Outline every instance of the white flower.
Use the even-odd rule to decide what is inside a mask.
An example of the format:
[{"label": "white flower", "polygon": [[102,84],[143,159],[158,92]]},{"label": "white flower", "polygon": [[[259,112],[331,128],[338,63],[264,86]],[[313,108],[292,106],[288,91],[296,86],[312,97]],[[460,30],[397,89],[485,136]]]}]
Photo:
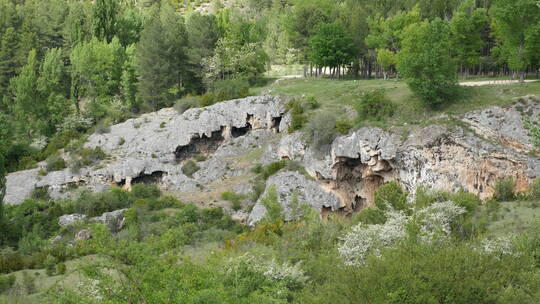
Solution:
[{"label": "white flower", "polygon": [[481,244],[481,248],[484,252],[488,254],[503,255],[518,256],[514,251],[514,245],[512,239],[509,237],[498,237],[493,239],[484,239]]},{"label": "white flower", "polygon": [[362,264],[370,253],[379,256],[381,248],[394,246],[398,241],[406,237],[405,226],[409,218],[403,213],[391,211],[387,215],[388,218],[385,224],[369,225],[360,224],[352,228],[352,232],[348,233],[342,240],[343,242],[338,249],[340,254],[344,259],[346,265],[357,265]]},{"label": "white flower", "polygon": [[457,205],[451,201],[447,201],[443,202],[437,202],[416,212],[416,217],[417,221],[420,226],[421,237],[424,242],[432,242],[434,239],[448,236],[451,232],[451,223],[457,219],[458,217],[466,212],[464,208]]}]

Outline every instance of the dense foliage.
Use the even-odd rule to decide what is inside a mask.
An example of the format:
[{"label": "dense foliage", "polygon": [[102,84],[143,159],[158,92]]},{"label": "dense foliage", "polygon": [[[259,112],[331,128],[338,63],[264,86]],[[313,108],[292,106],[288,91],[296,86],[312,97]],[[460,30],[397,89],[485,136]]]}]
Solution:
[{"label": "dense foliage", "polygon": [[[540,9],[535,0],[508,1],[504,0],[478,1],[471,0],[437,1],[413,0],[408,1],[242,0],[242,6],[210,1],[147,0],[51,1],[28,0],[24,1],[0,0],[2,23],[0,27],[0,123],[5,130],[6,154],[9,171],[32,167],[86,132],[124,120],[141,112],[172,106],[182,97],[203,95],[199,101],[180,106],[181,110],[194,106],[207,106],[219,101],[249,95],[249,86],[258,85],[270,64],[302,64],[306,75],[341,77],[402,77],[428,106],[444,106],[455,94],[456,74],[493,76],[503,74],[519,74],[522,80],[528,72],[537,72],[540,58],[537,51],[540,43]],[[305,124],[300,113],[295,113],[294,131]]]}]

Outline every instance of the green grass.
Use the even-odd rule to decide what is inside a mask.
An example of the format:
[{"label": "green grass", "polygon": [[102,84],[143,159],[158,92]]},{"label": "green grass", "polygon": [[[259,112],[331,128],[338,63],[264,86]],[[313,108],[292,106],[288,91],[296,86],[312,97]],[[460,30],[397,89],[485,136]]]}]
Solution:
[{"label": "green grass", "polygon": [[499,210],[495,213],[495,220],[488,225],[488,234],[499,236],[511,234],[519,234],[527,231],[531,229],[535,223],[539,223],[540,219],[540,201],[516,201],[512,202],[507,202],[501,203]]},{"label": "green grass", "polygon": [[[0,303],[42,303],[43,297],[42,299],[43,294],[53,286],[57,284],[70,288],[76,288],[79,283],[82,282],[82,275],[76,270],[80,268],[80,266],[87,263],[99,261],[101,259],[94,255],[87,256],[65,262],[66,266],[66,273],[63,275],[58,275],[48,276],[45,271],[45,269],[28,269],[7,274],[16,276],[16,281],[12,289],[7,291],[3,294],[0,294]],[[23,286],[23,272],[27,272],[30,276],[35,277],[35,293],[28,294]]]},{"label": "green grass", "polygon": [[385,89],[387,95],[398,107],[396,114],[385,122],[377,122],[368,124],[384,127],[411,125],[422,125],[440,119],[441,114],[460,115],[473,110],[480,109],[495,105],[502,106],[511,104],[513,98],[529,94],[540,95],[540,82],[520,84],[502,85],[494,85],[478,87],[461,87],[459,97],[444,108],[437,110],[432,110],[423,106],[421,102],[410,90],[404,82],[392,80],[333,80],[325,78],[302,78],[300,79],[283,79],[263,87],[255,88],[251,90],[252,95],[259,95],[265,93],[290,97],[315,96],[322,105],[317,111],[336,113],[339,118],[355,119],[356,115],[353,106],[363,91],[379,88]]}]

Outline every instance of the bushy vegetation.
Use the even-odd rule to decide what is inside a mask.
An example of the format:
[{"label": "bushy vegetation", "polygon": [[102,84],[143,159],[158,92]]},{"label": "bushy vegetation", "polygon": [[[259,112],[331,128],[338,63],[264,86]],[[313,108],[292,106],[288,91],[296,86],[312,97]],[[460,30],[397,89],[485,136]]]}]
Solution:
[{"label": "bushy vegetation", "polygon": [[514,189],[515,187],[515,183],[513,179],[511,178],[504,178],[497,181],[494,187],[494,191],[493,198],[498,201],[502,202],[503,201],[510,201],[514,199],[515,197]]},{"label": "bushy vegetation", "polygon": [[384,89],[375,89],[377,90],[367,91],[362,93],[358,101],[355,105],[355,109],[357,113],[357,118],[359,122],[366,121],[383,121],[387,118],[392,116],[396,110],[397,106],[390,101],[385,95]]},{"label": "bushy vegetation", "polygon": [[192,178],[195,173],[200,170],[200,167],[193,161],[192,160],[188,160],[182,167],[182,172],[187,176],[191,178]]}]

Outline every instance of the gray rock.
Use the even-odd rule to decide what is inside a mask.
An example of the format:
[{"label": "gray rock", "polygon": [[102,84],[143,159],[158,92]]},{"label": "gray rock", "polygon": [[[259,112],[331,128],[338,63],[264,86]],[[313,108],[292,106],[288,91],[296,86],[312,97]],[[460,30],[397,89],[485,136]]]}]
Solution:
[{"label": "gray rock", "polygon": [[[198,184],[209,183],[228,174],[238,174],[227,171],[227,163],[222,161],[222,155],[234,153],[249,146],[258,145],[264,138],[288,127],[287,122],[280,118],[285,114],[284,101],[279,97],[259,96],[223,102],[204,108],[191,109],[181,114],[170,108],[147,114],[135,119],[131,119],[123,123],[111,126],[111,132],[104,134],[92,134],[85,146],[91,148],[100,147],[109,155],[108,159],[98,164],[93,168],[83,168],[77,175],[67,169],[50,173],[43,177],[38,176],[38,168],[9,174],[7,178],[6,203],[17,204],[29,197],[35,187],[48,187],[50,195],[55,199],[69,196],[67,190],[72,186],[82,186],[95,191],[103,191],[116,184],[126,184],[126,189],[130,188],[128,181],[135,181],[139,179],[150,179],[165,189],[184,191],[193,190]],[[182,161],[198,153],[211,155],[217,152],[217,157],[204,163],[201,172],[193,179],[188,178],[181,173]],[[226,149],[223,144],[231,142],[238,144],[234,148]],[[247,136],[252,133],[256,136]]]},{"label": "gray rock", "polygon": [[264,217],[266,213],[266,209],[261,201],[268,193],[271,186],[275,186],[279,201],[282,206],[286,220],[291,220],[291,207],[290,205],[294,191],[298,192],[298,199],[301,204],[305,203],[309,204],[312,208],[319,212],[324,208],[328,208],[334,211],[338,210],[341,206],[339,198],[332,193],[326,191],[316,182],[307,178],[303,175],[295,171],[282,171],[273,176],[268,179],[266,190],[256,204],[251,212],[247,221],[250,226],[254,225]]},{"label": "gray rock", "polygon": [[29,198],[36,187],[38,180],[38,173],[39,169],[31,169],[29,170],[21,171],[8,174],[6,178],[6,190],[4,198],[4,202],[7,204],[17,204],[22,203],[25,199]]},{"label": "gray rock", "polygon": [[124,224],[124,215],[127,209],[120,209],[122,210],[118,210],[110,212],[105,213],[98,217],[91,218],[90,221],[97,222],[101,223],[107,226],[111,232],[115,233],[119,231],[123,228]]},{"label": "gray rock", "polygon": [[58,224],[62,227],[64,227],[72,225],[76,223],[76,222],[83,221],[86,219],[86,215],[82,214],[69,214],[67,215],[63,215],[59,217]]},{"label": "gray rock", "polygon": [[91,233],[89,229],[84,229],[76,233],[75,238],[76,241],[79,241],[90,240],[92,237]]}]

